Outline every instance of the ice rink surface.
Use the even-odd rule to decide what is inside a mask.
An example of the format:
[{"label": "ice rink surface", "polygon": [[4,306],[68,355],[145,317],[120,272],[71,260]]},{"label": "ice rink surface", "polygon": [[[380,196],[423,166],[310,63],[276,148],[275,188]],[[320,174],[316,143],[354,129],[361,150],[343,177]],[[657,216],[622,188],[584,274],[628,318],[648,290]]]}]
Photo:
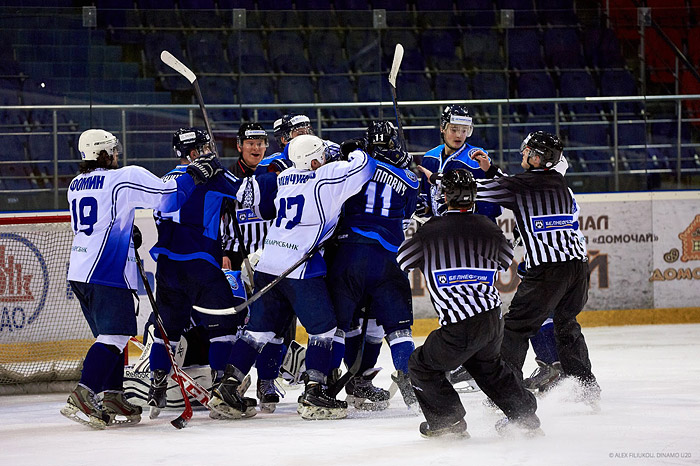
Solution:
[{"label": "ice rink surface", "polygon": [[[573,386],[567,381],[538,400],[538,411],[546,436],[535,438],[499,438],[493,425],[502,415],[483,405],[483,392],[462,394],[471,439],[422,439],[417,428],[423,418],[408,413],[398,393],[386,411],[370,413],[349,409],[348,419],[335,421],[304,421],[296,413],[296,399],[300,390],[289,390],[274,414],[260,414],[250,419],[234,421],[211,421],[206,411],[196,411],[188,427],[178,432],[169,423],[180,411],[164,411],[156,421],[145,416],[140,425],[95,431],[70,421],[59,414],[68,394],[30,395],[0,397],[0,456],[2,465],[242,465],[384,465],[458,465],[462,466],[515,465],[559,466],[564,465],[617,465],[700,464],[700,324],[584,328],[594,371],[603,390],[600,414],[593,414],[587,406],[571,401]],[[383,348],[380,363],[385,369],[378,375],[376,384],[388,389],[392,367],[388,348]],[[529,373],[536,365],[530,354],[524,372]]]}]

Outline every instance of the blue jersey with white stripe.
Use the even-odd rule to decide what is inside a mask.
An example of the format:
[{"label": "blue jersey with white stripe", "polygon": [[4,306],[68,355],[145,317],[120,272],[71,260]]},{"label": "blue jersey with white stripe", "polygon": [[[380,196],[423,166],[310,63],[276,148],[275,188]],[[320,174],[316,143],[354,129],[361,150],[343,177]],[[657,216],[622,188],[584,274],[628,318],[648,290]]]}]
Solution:
[{"label": "blue jersey with white stripe", "polygon": [[[488,154],[483,148],[472,146],[466,142],[463,146],[454,153],[443,160],[442,156],[445,148],[444,144],[436,147],[427,152],[424,156],[421,165],[427,169],[434,173],[443,173],[450,170],[461,168],[469,170],[473,175],[475,179],[486,179],[485,173],[480,167],[477,161],[472,160],[471,156],[478,150]],[[429,195],[432,215],[442,215],[446,209],[444,202],[438,199],[436,186],[430,184],[428,179],[423,174],[421,184],[421,192]],[[502,212],[501,207],[493,203],[479,201],[476,204],[476,213],[485,215],[495,221],[496,217],[500,216]]]},{"label": "blue jersey with white stripe", "polygon": [[373,175],[360,192],[346,201],[343,211],[343,215],[338,234],[338,240],[342,242],[364,242],[368,241],[377,242],[390,252],[396,252],[404,239],[403,226],[403,221],[411,216],[415,210],[417,193],[419,188],[419,182],[415,174],[407,169],[400,169],[383,162],[377,162],[377,168]]},{"label": "blue jersey with white stripe", "polygon": [[[243,197],[243,192],[247,184],[227,171],[214,177],[205,184],[198,185],[187,202],[178,211],[167,213],[158,211],[154,213],[158,232],[158,240],[150,252],[155,261],[159,254],[163,254],[174,260],[183,261],[197,259],[202,259],[207,261],[218,268],[221,264],[222,252],[219,227],[221,207],[224,198],[232,198]],[[187,165],[179,165],[163,177],[164,180],[178,179],[186,173]]]},{"label": "blue jersey with white stripe", "polygon": [[131,289],[137,289],[137,270],[132,238],[135,208],[149,208],[165,211],[177,210],[195,189],[195,183],[188,174],[175,180],[162,180],[142,167],[129,166],[118,169],[99,169],[79,175],[71,181],[67,194],[75,236],[71,250],[68,280]]}]

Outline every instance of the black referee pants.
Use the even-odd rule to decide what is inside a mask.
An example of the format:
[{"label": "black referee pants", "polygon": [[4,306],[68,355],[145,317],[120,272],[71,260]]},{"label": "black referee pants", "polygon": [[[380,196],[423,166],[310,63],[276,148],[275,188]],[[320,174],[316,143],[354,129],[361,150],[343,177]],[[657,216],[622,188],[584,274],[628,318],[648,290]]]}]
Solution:
[{"label": "black referee pants", "polygon": [[590,275],[587,261],[573,260],[565,262],[541,264],[528,270],[519,286],[511,303],[509,312],[505,317],[505,329],[501,353],[503,358],[522,380],[522,368],[526,357],[530,337],[535,335],[546,318],[552,313],[556,343],[563,371],[567,375],[573,376],[585,383],[595,383],[595,378],[591,371],[591,366],[587,346],[576,317],[587,302]]},{"label": "black referee pants", "polygon": [[524,388],[511,369],[503,362],[499,353],[503,334],[503,320],[500,307],[476,315],[458,323],[446,325],[430,333],[424,344],[416,349],[410,357],[408,365],[411,382],[416,389],[416,393],[420,406],[427,421],[431,428],[441,428],[463,419],[466,413],[458,394],[446,378],[445,372],[454,369],[463,364],[486,395],[511,419],[534,413],[537,407],[535,397]]}]

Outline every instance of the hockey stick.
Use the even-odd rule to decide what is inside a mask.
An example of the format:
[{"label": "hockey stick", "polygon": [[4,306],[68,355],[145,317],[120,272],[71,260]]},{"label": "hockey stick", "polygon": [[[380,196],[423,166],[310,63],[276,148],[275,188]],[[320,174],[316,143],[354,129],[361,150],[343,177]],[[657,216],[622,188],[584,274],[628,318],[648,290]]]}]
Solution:
[{"label": "hockey stick", "polygon": [[[204,122],[211,141],[212,148],[216,149],[216,144],[204,103],[197,77],[192,71],[168,51],[162,50],[160,57],[164,63],[187,79],[193,86],[196,98],[203,116]],[[233,214],[232,219],[234,234],[240,245],[241,250],[243,253],[243,261],[248,271],[251,280],[251,284],[254,285],[253,280],[253,271],[248,258],[249,252],[244,242],[242,233],[236,216]]]},{"label": "hockey stick", "polygon": [[161,60],[167,65],[187,79],[194,86],[195,96],[201,109],[205,125],[213,146],[215,147],[213,133],[211,129],[207,113],[204,104],[199,84],[196,75],[186,66],[168,51],[163,50],[160,56]]},{"label": "hockey stick", "polygon": [[232,308],[220,309],[210,309],[197,306],[193,306],[195,310],[206,314],[215,315],[226,315],[235,314],[247,308],[251,304],[256,301],[310,258],[320,249],[320,245],[313,248],[295,263],[286,270],[284,271],[272,281],[266,285],[247,300],[241,304]]},{"label": "hockey stick", "polygon": [[[180,375],[182,379],[185,390],[190,396],[204,406],[208,408],[208,403],[210,399],[209,392],[203,387],[184,370],[180,370]],[[142,351],[146,350],[145,346],[135,338],[131,337],[130,341]]]},{"label": "hockey stick", "polygon": [[345,386],[350,379],[351,378],[356,375],[360,368],[364,352],[365,342],[369,318],[366,314],[362,324],[361,337],[360,335],[361,340],[358,352],[355,360],[353,364],[346,373],[341,376],[335,383],[329,386],[327,391],[328,395],[334,398]]},{"label": "hockey stick", "polygon": [[192,407],[188,397],[184,384],[184,378],[180,369],[177,365],[171,350],[170,342],[165,331],[163,323],[157,308],[156,303],[141,260],[137,249],[135,247],[134,251],[138,269],[152,307],[153,312],[156,318],[156,323],[163,339],[173,370],[173,377],[179,385],[185,405],[185,409],[182,414],[170,423],[178,429],[184,428],[192,417],[193,413]]},{"label": "hockey stick", "polygon": [[400,44],[396,44],[395,51],[388,79],[390,84],[393,102],[400,138],[404,148],[407,150],[406,142],[398,108],[396,89],[396,81],[400,66],[403,58],[404,52],[403,46]]}]

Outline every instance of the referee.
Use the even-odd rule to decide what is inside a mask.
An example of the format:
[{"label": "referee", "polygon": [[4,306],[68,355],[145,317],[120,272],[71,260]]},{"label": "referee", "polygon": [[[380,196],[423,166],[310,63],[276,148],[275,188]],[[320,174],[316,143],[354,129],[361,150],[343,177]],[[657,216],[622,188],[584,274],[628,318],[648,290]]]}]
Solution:
[{"label": "referee", "polygon": [[397,258],[402,271],[418,268],[423,272],[432,302],[438,314],[441,327],[430,334],[423,345],[415,350],[409,360],[409,375],[427,422],[420,423],[420,433],[425,437],[436,437],[448,434],[468,436],[466,432],[465,411],[458,394],[446,378],[446,372],[463,365],[483,391],[507,415],[495,425],[499,431],[516,427],[531,433],[538,433],[540,422],[535,412],[537,406],[534,396],[524,388],[515,374],[503,361],[499,353],[503,336],[503,322],[500,297],[495,285],[498,271],[507,271],[513,259],[513,251],[500,229],[487,216],[472,214],[476,196],[476,183],[471,173],[465,169],[445,171],[438,194],[443,196],[448,208],[444,216],[431,218],[413,236],[402,243]]},{"label": "referee", "polygon": [[476,157],[487,176],[496,178],[478,181],[477,199],[494,202],[513,211],[524,244],[527,273],[521,281],[505,318],[505,330],[501,356],[522,379],[522,369],[528,348],[528,339],[536,334],[544,320],[552,313],[556,344],[564,374],[578,379],[581,385],[580,399],[597,410],[600,388],[592,371],[586,343],[576,318],[587,301],[590,276],[585,242],[578,228],[575,200],[562,175],[553,169],[562,157],[563,145],[557,136],[543,131],[536,131],[528,135],[521,144],[523,173],[509,177],[505,176],[482,155]]}]

